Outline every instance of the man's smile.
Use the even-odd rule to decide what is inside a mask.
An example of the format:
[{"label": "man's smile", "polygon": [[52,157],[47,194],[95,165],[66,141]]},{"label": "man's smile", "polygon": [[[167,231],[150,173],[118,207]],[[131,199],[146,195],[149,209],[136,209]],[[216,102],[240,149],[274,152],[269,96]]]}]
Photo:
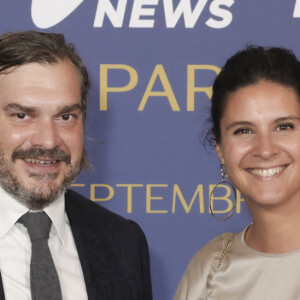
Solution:
[{"label": "man's smile", "polygon": [[28,158],[24,159],[24,161],[32,164],[36,164],[44,166],[51,166],[58,162],[57,160],[49,160],[37,159],[33,159]]}]

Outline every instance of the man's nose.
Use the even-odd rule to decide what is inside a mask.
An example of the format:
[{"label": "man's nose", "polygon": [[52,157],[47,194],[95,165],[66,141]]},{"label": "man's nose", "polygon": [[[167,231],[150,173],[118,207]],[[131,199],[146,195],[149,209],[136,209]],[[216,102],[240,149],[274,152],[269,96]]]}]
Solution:
[{"label": "man's nose", "polygon": [[46,149],[53,149],[53,148],[61,145],[61,141],[59,129],[57,125],[53,120],[42,120],[38,122],[36,122],[35,126],[34,131],[31,137],[31,145],[35,147],[40,147]]}]

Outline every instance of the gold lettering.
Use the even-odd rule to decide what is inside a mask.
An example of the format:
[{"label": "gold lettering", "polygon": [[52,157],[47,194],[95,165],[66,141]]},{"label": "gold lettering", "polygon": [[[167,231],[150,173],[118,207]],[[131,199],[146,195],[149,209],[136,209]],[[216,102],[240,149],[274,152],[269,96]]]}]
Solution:
[{"label": "gold lettering", "polygon": [[202,184],[199,184],[192,198],[192,199],[188,205],[178,185],[176,183],[174,186],[173,193],[172,212],[173,213],[175,213],[176,198],[177,195],[186,213],[189,213],[194,203],[197,196],[198,194],[199,198],[199,207],[200,213],[204,213],[203,186]]},{"label": "gold lettering", "polygon": [[[169,101],[171,107],[173,111],[180,111],[180,109],[169,81],[164,69],[165,68],[161,65],[156,65],[150,80],[143,97],[140,104],[138,108],[138,111],[143,111],[148,100],[149,96],[156,97],[167,97]],[[158,76],[164,88],[164,91],[152,91],[155,82],[157,78]]]},{"label": "gold lettering", "polygon": [[[91,184],[90,187],[91,200],[94,201],[106,201],[111,200],[114,195],[114,191],[113,187],[107,184]],[[108,191],[108,196],[104,198],[96,198],[95,194],[96,188],[106,188]]]},{"label": "gold lettering", "polygon": [[210,70],[214,71],[217,75],[220,72],[220,68],[216,66],[212,65],[188,65],[187,72],[187,111],[195,111],[195,93],[198,92],[204,92],[211,100],[212,92],[212,87],[196,87],[195,84],[195,71],[198,70]]},{"label": "gold lettering", "polygon": [[163,197],[156,197],[152,196],[151,192],[152,188],[159,187],[168,187],[168,184],[147,184],[146,187],[146,212],[149,213],[168,213],[168,211],[166,210],[152,210],[151,207],[151,201],[154,200],[163,200]]},{"label": "gold lettering", "polygon": [[[217,188],[215,190],[219,188],[223,188],[226,190],[226,194],[224,196],[218,197],[214,196],[214,195],[212,192],[214,189],[216,185],[209,185],[209,194],[211,198],[210,200],[211,202],[211,208],[213,213],[226,213],[230,211],[233,207],[233,203],[232,202],[229,198],[231,191],[230,187],[225,184],[219,184]],[[219,200],[226,201],[228,205],[227,209],[223,210],[217,210],[219,211],[214,210],[214,201],[216,200],[221,201]]]},{"label": "gold lettering", "polygon": [[71,183],[71,187],[85,187],[85,184],[77,184],[73,183],[72,185]]},{"label": "gold lettering", "polygon": [[236,212],[239,213],[241,212],[241,202],[242,202],[246,201],[243,199],[241,194],[239,190],[236,190],[236,202],[237,200],[236,205]]},{"label": "gold lettering", "polygon": [[[107,96],[109,92],[113,92],[117,93],[129,91],[135,87],[138,81],[138,75],[135,69],[134,70],[131,66],[120,64],[104,64],[100,65],[100,111],[107,111]],[[108,84],[108,70],[110,70],[111,69],[115,69],[124,70],[128,72],[130,76],[129,75],[130,78],[128,84],[124,86],[118,87],[109,87]]]},{"label": "gold lettering", "polygon": [[133,187],[143,187],[143,184],[116,184],[117,187],[127,187],[127,213],[132,213],[132,191]]}]

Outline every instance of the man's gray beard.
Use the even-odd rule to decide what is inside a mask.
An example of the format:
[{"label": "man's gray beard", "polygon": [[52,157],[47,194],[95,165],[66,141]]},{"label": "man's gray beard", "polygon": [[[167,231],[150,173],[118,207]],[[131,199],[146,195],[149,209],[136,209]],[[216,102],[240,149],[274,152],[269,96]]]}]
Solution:
[{"label": "man's gray beard", "polygon": [[67,173],[61,185],[57,186],[52,182],[58,175],[58,173],[53,173],[49,174],[45,173],[33,173],[28,176],[34,178],[38,184],[39,180],[41,184],[32,189],[28,189],[20,184],[17,178],[12,161],[9,161],[5,156],[2,148],[0,145],[0,184],[2,188],[19,202],[31,210],[41,210],[57,199],[71,184],[82,169],[89,169],[90,166],[86,150],[84,148],[80,159],[71,164],[67,165]]}]

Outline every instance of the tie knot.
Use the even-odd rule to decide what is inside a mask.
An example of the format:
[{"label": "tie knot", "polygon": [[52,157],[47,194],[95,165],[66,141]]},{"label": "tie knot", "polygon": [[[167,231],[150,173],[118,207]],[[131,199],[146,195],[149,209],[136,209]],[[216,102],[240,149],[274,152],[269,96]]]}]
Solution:
[{"label": "tie knot", "polygon": [[18,222],[23,224],[27,229],[31,242],[38,240],[44,239],[48,239],[49,238],[49,234],[52,222],[51,220],[45,212],[39,212],[35,213],[31,212],[29,212],[25,214],[18,220]]}]

